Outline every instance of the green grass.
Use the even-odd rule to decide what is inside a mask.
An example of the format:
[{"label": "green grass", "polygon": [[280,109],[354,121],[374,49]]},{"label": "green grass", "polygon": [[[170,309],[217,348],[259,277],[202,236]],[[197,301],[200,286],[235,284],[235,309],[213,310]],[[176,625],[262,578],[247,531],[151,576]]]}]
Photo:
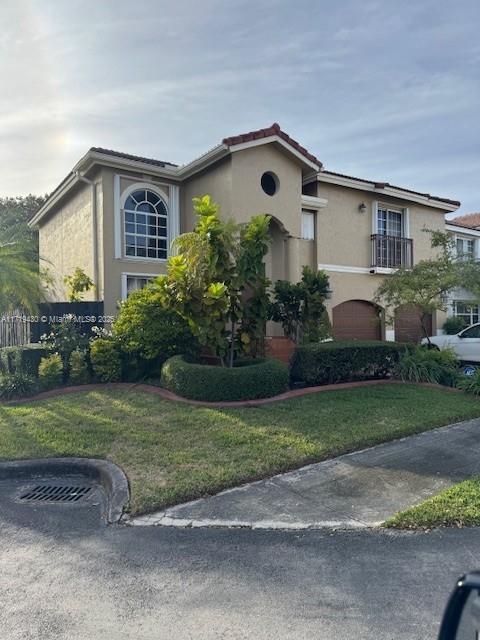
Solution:
[{"label": "green grass", "polygon": [[420,504],[396,515],[387,521],[384,526],[392,528],[409,529],[428,529],[445,526],[459,527],[480,525],[480,475],[462,482],[448,489]]},{"label": "green grass", "polygon": [[457,421],[480,415],[480,401],[475,397],[440,389],[398,384],[325,392],[254,408],[232,409],[212,409],[165,401],[157,396],[132,390],[104,390],[84,392],[13,406],[0,406],[0,459],[7,459],[58,456],[87,456],[111,459],[122,467],[130,479],[132,491],[131,512],[138,514],[211,493],[252,479],[264,477],[343,453]]}]

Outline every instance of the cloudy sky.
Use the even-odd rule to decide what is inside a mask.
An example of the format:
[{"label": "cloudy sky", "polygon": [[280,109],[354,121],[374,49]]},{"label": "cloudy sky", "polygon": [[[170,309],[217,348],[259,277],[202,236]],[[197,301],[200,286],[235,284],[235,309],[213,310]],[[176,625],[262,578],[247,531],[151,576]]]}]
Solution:
[{"label": "cloudy sky", "polygon": [[0,0],[0,196],[51,191],[90,146],[101,146],[182,164],[217,144],[224,136],[270,125],[274,121],[321,159],[328,169],[383,181],[462,200],[462,212],[480,211],[480,2],[476,0],[383,0],[174,0]]}]

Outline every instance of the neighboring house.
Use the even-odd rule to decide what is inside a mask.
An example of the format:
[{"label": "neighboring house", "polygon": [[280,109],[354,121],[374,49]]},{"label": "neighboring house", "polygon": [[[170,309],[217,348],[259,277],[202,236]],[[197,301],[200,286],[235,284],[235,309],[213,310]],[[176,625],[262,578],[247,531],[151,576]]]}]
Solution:
[{"label": "neighboring house", "polygon": [[[455,245],[457,252],[458,258],[466,257],[480,260],[480,213],[473,213],[457,217],[450,220],[446,220],[446,229],[454,235]],[[480,306],[478,300],[470,293],[466,290],[462,289],[458,289],[453,291],[449,298],[447,316],[460,316],[465,322],[465,324],[472,324],[480,321]]]},{"label": "neighboring house", "polygon": [[[171,242],[180,233],[192,230],[195,221],[192,204],[193,196],[209,194],[220,204],[222,214],[243,223],[258,212],[272,215],[272,245],[266,264],[267,275],[274,281],[278,279],[300,280],[303,265],[328,271],[333,293],[328,305],[336,338],[404,339],[419,336],[419,318],[411,309],[400,311],[394,326],[385,327],[384,311],[373,304],[374,294],[381,281],[401,265],[408,266],[431,255],[430,238],[422,229],[445,229],[444,214],[458,209],[460,202],[390,185],[326,171],[318,159],[274,124],[269,128],[227,138],[202,156],[182,166],[99,148],[90,149],[55,190],[30,223],[39,227],[41,260],[54,277],[52,300],[65,300],[63,278],[79,266],[91,276],[96,285],[89,298],[104,301],[105,315],[115,314],[120,300],[158,274],[164,273]],[[439,317],[432,319],[432,331],[439,325]]]}]

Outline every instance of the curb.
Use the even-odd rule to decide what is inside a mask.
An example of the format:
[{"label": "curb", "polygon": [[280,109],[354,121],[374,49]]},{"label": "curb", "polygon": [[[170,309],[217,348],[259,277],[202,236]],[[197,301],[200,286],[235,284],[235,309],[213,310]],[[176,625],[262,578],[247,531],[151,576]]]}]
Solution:
[{"label": "curb", "polygon": [[267,398],[239,401],[210,402],[206,401],[194,400],[179,396],[163,388],[143,383],[115,383],[89,384],[64,387],[47,391],[28,397],[15,400],[0,402],[0,406],[16,406],[36,401],[54,398],[80,392],[99,391],[113,389],[122,389],[126,391],[138,391],[156,395],[165,400],[187,404],[193,406],[212,408],[232,408],[255,407],[323,392],[346,390],[378,385],[413,384],[424,387],[437,388],[447,391],[461,393],[461,390],[432,383],[405,383],[400,380],[386,379],[350,382],[316,386],[290,390],[281,394]]},{"label": "curb", "polygon": [[106,517],[108,523],[119,523],[125,509],[128,505],[130,492],[127,478],[122,469],[115,464],[107,460],[83,458],[51,458],[49,459],[19,460],[4,462],[0,462],[0,480],[28,478],[40,475],[55,475],[78,474],[97,481],[103,486],[107,496],[107,510]]}]

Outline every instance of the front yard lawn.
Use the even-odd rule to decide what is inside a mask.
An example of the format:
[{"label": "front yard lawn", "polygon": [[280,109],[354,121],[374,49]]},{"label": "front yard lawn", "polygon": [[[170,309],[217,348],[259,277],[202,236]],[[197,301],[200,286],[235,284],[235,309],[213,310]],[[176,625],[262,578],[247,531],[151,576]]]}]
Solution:
[{"label": "front yard lawn", "polygon": [[309,463],[460,420],[480,416],[480,401],[475,397],[436,388],[394,384],[325,392],[254,408],[222,409],[195,407],[163,400],[157,396],[134,390],[106,390],[84,392],[13,406],[0,406],[0,459],[13,459],[58,456],[79,456],[108,458],[122,467],[130,479],[132,492],[131,513],[140,514],[204,495],[254,479],[268,476]]},{"label": "front yard lawn", "polygon": [[446,490],[418,505],[401,512],[390,519],[385,523],[385,527],[405,529],[428,529],[436,527],[447,526],[459,527],[480,525],[480,478],[478,476],[462,482]]}]

